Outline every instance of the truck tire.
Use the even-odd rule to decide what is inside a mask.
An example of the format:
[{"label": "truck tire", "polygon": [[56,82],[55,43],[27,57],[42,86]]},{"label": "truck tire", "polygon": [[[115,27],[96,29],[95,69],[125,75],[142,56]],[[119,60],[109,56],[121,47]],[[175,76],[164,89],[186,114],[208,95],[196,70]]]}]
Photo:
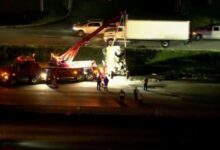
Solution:
[{"label": "truck tire", "polygon": [[195,36],[195,40],[198,41],[202,40],[203,38],[201,34],[199,34]]},{"label": "truck tire", "polygon": [[161,45],[164,49],[165,48],[169,47],[170,44],[168,40],[167,42],[165,39],[165,41],[161,41]]},{"label": "truck tire", "polygon": [[83,30],[81,30],[77,32],[77,35],[81,37],[83,37],[85,34]]},{"label": "truck tire", "polygon": [[87,74],[86,76],[86,80],[90,81],[94,80],[94,76],[91,74]]},{"label": "truck tire", "polygon": [[17,84],[17,80],[15,78],[11,78],[13,79],[9,80],[9,85],[11,86],[15,86]]},{"label": "truck tire", "polygon": [[38,77],[31,77],[30,79],[30,83],[33,84],[37,84],[39,80],[38,81]]},{"label": "truck tire", "polygon": [[107,41],[107,45],[112,45],[113,41],[113,39],[108,39]]},{"label": "truck tire", "polygon": [[80,74],[80,75],[77,76],[77,81],[84,81],[85,80],[85,76]]}]

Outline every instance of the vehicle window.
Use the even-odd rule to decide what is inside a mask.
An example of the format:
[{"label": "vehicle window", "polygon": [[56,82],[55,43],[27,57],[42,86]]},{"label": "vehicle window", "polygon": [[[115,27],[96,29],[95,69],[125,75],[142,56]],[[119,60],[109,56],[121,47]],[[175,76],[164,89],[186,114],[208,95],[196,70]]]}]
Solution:
[{"label": "vehicle window", "polygon": [[123,31],[122,28],[119,28],[118,31]]},{"label": "vehicle window", "polygon": [[94,26],[100,26],[100,24],[98,23],[94,23]]},{"label": "vehicle window", "polygon": [[94,26],[93,23],[89,23],[88,26]]},{"label": "vehicle window", "polygon": [[26,68],[27,68],[27,64],[25,63],[21,63],[20,66],[21,71],[22,70]]},{"label": "vehicle window", "polygon": [[112,32],[116,30],[115,28],[110,28],[105,31],[109,32]]},{"label": "vehicle window", "polygon": [[207,27],[206,29],[207,31],[211,31],[212,29],[212,27]]},{"label": "vehicle window", "polygon": [[219,27],[214,27],[214,31],[219,31]]},{"label": "vehicle window", "polygon": [[89,23],[88,26],[100,26],[100,24],[98,23]]}]

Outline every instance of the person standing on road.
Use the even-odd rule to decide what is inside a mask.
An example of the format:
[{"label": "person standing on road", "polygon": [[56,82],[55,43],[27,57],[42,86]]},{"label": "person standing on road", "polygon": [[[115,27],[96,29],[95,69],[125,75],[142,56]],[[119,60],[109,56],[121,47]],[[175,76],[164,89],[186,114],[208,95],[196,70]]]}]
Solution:
[{"label": "person standing on road", "polygon": [[105,76],[104,79],[104,90],[107,91],[108,91],[108,84],[109,80],[107,76]]},{"label": "person standing on road", "polygon": [[140,93],[139,91],[137,95],[138,102],[140,105],[143,101],[143,99],[141,91]]},{"label": "person standing on road", "polygon": [[55,75],[53,75],[52,78],[52,84],[53,88],[58,88],[57,79]]},{"label": "person standing on road", "polygon": [[138,92],[139,92],[137,88],[136,86],[133,92],[135,101],[136,100],[137,102],[138,98]]},{"label": "person standing on road", "polygon": [[97,78],[97,90],[99,90],[100,92],[101,88],[100,90],[101,84],[101,79],[100,74]]},{"label": "person standing on road", "polygon": [[147,91],[148,85],[148,77],[146,75],[146,78],[144,80],[144,91]]},{"label": "person standing on road", "polygon": [[121,103],[124,103],[125,97],[125,91],[122,89],[121,89],[119,94],[119,98]]}]

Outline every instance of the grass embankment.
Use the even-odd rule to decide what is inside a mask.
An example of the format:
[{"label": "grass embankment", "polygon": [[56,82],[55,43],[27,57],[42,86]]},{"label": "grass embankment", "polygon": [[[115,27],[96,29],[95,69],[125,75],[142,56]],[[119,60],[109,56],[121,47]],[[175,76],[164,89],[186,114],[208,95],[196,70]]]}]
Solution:
[{"label": "grass embankment", "polygon": [[201,51],[171,50],[165,49],[167,50],[160,50],[138,49],[127,49],[127,64],[131,74],[145,74],[152,73],[164,74],[168,78],[172,79],[173,78],[182,78],[207,79],[220,79],[220,52],[206,51]]},{"label": "grass embankment", "polygon": [[[220,81],[220,52],[206,51],[171,50],[168,49],[164,50],[138,49],[127,48],[126,51],[127,64],[131,75],[142,75],[149,74],[153,73],[162,74],[168,79],[172,79],[185,78],[217,80]],[[33,52],[36,53],[36,60],[40,62],[48,62],[50,58],[50,53],[62,54],[68,50],[68,47],[57,48],[53,47],[41,47],[19,46],[0,46],[0,56],[1,60],[0,65],[2,65],[13,61],[17,56],[24,55],[31,55]],[[100,66],[103,58],[101,49],[97,48],[85,47],[81,47],[75,59],[76,60],[95,60]]]},{"label": "grass embankment", "polygon": [[[70,48],[68,47],[44,47],[26,46],[9,46],[4,45],[0,46],[0,59],[1,57],[0,65],[4,65],[10,63],[12,63],[15,59],[17,57],[21,55],[28,56],[29,56],[33,53],[37,54],[36,55],[36,60],[39,62],[48,62],[50,59],[50,55],[52,52],[58,55],[60,55],[67,51]],[[75,56],[75,60],[94,60],[98,63],[96,64],[101,64],[102,56],[102,54],[101,49],[94,48],[88,47],[81,47],[76,57]]]}]

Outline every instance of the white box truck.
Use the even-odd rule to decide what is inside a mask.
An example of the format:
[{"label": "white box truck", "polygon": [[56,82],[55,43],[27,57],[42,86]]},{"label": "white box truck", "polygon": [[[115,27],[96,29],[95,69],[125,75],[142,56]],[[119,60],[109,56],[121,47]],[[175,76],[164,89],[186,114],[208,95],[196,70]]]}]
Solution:
[{"label": "white box truck", "polygon": [[144,40],[155,40],[160,41],[163,47],[168,47],[171,40],[188,41],[190,36],[190,21],[165,21],[145,20],[126,20],[125,22],[125,26],[119,26],[116,28],[111,28],[107,29],[104,33],[104,41],[109,45],[111,45],[113,41],[119,41]]}]

